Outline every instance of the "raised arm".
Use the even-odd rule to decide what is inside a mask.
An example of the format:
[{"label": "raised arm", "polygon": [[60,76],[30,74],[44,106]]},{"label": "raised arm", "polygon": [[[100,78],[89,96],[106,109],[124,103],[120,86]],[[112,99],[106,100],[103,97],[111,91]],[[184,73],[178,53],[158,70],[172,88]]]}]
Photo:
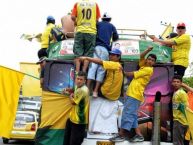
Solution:
[{"label": "raised arm", "polygon": [[181,86],[187,91],[193,92],[193,88],[184,83],[182,83]]},{"label": "raised arm", "polygon": [[87,61],[91,62],[102,65],[103,63],[103,61],[101,59],[88,57],[80,57],[81,60],[89,60]]},{"label": "raised arm", "polygon": [[148,46],[147,49],[140,54],[140,59],[144,59],[147,53],[149,53],[153,48],[153,46]]},{"label": "raised arm", "polygon": [[158,42],[164,45],[176,45],[175,41],[173,40],[164,40],[156,38],[155,35],[146,35],[155,42]]}]

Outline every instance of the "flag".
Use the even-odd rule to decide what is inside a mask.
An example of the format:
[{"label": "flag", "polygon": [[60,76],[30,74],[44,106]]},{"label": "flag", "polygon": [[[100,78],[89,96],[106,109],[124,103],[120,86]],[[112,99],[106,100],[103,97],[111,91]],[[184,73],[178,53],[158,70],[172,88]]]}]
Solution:
[{"label": "flag", "polygon": [[20,39],[31,41],[32,41],[35,37],[37,42],[41,42],[41,38],[42,34],[40,33],[38,34],[22,34],[20,37]]},{"label": "flag", "polygon": [[[26,95],[27,97],[32,96],[41,96],[42,94],[42,90],[40,86],[40,82],[39,77],[40,73],[40,69],[39,65],[38,65],[34,63],[26,63],[22,62],[21,64],[20,62],[20,70],[25,73],[29,75],[25,75],[25,76],[22,83],[22,94],[25,98]],[[34,77],[31,77],[32,76]]]},{"label": "flag", "polygon": [[20,91],[20,86],[22,81],[25,74],[2,66],[0,66],[0,136],[8,138],[10,137],[10,133],[12,129],[15,118],[18,102],[19,95]]},{"label": "flag", "polygon": [[70,111],[72,106],[71,102],[68,96],[65,96],[60,94],[49,92],[43,91],[42,94],[42,102],[41,113],[40,122],[36,135],[35,145],[63,145],[65,130],[65,125],[67,120],[69,116]]},{"label": "flag", "polygon": [[186,115],[189,127],[190,132],[192,137],[193,137],[193,112],[190,108],[186,108],[185,112],[186,110]]},{"label": "flag", "polygon": [[165,40],[168,35],[173,32],[173,25],[172,27],[171,22],[166,28],[163,33],[162,32],[161,38]]}]

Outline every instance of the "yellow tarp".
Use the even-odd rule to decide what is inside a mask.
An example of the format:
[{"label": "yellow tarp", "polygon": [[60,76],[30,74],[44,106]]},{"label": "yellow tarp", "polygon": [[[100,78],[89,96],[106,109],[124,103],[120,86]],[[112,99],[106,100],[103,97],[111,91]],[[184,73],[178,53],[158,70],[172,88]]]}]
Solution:
[{"label": "yellow tarp", "polygon": [[10,137],[10,133],[12,129],[15,118],[19,95],[21,82],[22,82],[24,75],[23,73],[11,69],[1,66],[0,67],[0,136],[8,138]]},{"label": "yellow tarp", "polygon": [[193,112],[190,108],[186,108],[186,116],[188,121],[189,127],[190,132],[192,137],[193,137]]},{"label": "yellow tarp", "polygon": [[49,126],[51,126],[50,130],[51,129],[64,129],[65,127],[66,120],[68,119],[70,110],[71,110],[72,105],[68,96],[65,96],[63,95],[50,92],[43,91],[42,96],[42,101],[41,118],[41,122],[39,128],[43,128]]},{"label": "yellow tarp", "polygon": [[[34,77],[27,76],[27,74],[24,78],[22,84],[22,94],[25,98],[26,95],[27,97],[32,96],[41,96],[42,94],[42,90],[40,86],[40,80],[38,79],[40,75],[40,69],[39,65],[38,65],[34,63],[20,63],[20,69],[21,71]],[[35,79],[34,76],[35,77],[36,77]]]}]

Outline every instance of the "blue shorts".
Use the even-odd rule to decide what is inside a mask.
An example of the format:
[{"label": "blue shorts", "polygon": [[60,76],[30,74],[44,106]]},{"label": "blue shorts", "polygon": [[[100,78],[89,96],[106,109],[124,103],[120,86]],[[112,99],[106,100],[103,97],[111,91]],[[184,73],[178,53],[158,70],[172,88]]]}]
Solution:
[{"label": "blue shorts", "polygon": [[[105,71],[102,66],[94,63],[91,63],[89,68],[88,75],[87,79],[95,80],[100,82],[104,82],[103,81],[105,75]],[[96,46],[95,49],[94,54],[94,58],[98,58],[102,60],[108,60],[109,58],[109,54],[106,48],[102,46]]]},{"label": "blue shorts", "polygon": [[127,96],[124,101],[124,106],[122,114],[121,124],[121,128],[129,131],[133,128],[137,128],[138,126],[138,110],[141,102],[138,100],[134,98]]}]

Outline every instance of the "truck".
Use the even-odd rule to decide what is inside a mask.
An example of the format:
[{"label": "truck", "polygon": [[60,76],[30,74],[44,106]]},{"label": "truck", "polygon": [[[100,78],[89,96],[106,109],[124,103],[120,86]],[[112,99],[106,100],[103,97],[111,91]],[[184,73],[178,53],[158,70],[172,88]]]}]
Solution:
[{"label": "truck", "polygon": [[[170,85],[170,83],[174,74],[174,67],[171,61],[171,48],[150,41],[145,38],[139,37],[141,33],[146,34],[146,30],[130,29],[119,29],[119,40],[112,45],[113,48],[118,42],[122,53],[121,61],[124,71],[134,71],[138,69],[139,54],[150,45],[154,47],[153,51],[158,57],[156,65],[154,67],[154,73],[144,93],[145,101],[141,104],[138,116],[139,127],[145,139],[145,141],[139,144],[149,145],[156,141],[158,144],[167,145],[172,144],[172,112],[171,103],[172,91]],[[73,88],[75,75],[73,59],[74,59],[73,50],[74,38],[70,38],[65,40],[51,44],[48,50],[49,57],[46,63],[42,97],[41,120],[37,131],[35,145],[47,145],[45,144],[53,145],[62,145],[64,141],[64,133],[66,120],[68,119],[70,108],[71,110],[71,104],[68,96],[62,95],[61,92],[63,88],[69,87]],[[109,140],[114,134],[118,133],[118,129],[120,125],[121,114],[123,107],[122,100],[126,93],[122,95],[115,105],[109,108],[110,111],[104,111],[108,109],[104,105],[109,103],[109,100],[99,98],[96,100],[91,99],[90,114],[94,109],[95,117],[91,118],[86,132],[84,141],[82,145],[127,145],[131,144],[127,141],[119,143],[110,142]],[[156,139],[154,135],[156,133],[154,129],[155,123],[154,108],[155,110],[155,97],[157,92],[161,92],[160,109],[160,118],[157,119],[157,125],[161,126],[157,129],[158,135]],[[132,79],[130,78],[124,77],[124,82],[123,87],[124,93]],[[100,125],[101,120],[103,125],[101,127]],[[111,131],[113,127],[115,131]],[[97,133],[94,131],[97,130]]]}]

